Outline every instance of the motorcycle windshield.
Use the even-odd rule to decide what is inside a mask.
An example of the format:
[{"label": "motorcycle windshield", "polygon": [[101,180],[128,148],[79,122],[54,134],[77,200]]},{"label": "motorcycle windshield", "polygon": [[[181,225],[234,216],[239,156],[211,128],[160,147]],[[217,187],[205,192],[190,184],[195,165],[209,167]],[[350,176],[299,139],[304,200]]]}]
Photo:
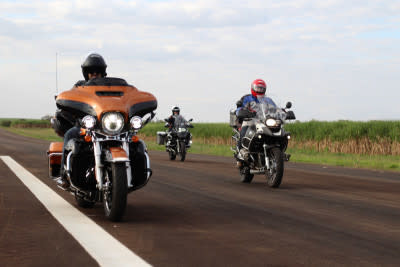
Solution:
[{"label": "motorcycle windshield", "polygon": [[185,129],[187,128],[186,124],[186,120],[181,116],[177,116],[175,119],[174,124],[174,128],[177,130],[181,129]]},{"label": "motorcycle windshield", "polygon": [[254,102],[254,107],[251,108],[256,111],[256,119],[258,119],[262,121],[264,121],[269,118],[271,118],[281,120],[285,120],[286,118],[286,114],[282,109],[277,107],[276,105],[271,99],[264,96],[265,97],[259,97],[257,98],[258,102]]}]

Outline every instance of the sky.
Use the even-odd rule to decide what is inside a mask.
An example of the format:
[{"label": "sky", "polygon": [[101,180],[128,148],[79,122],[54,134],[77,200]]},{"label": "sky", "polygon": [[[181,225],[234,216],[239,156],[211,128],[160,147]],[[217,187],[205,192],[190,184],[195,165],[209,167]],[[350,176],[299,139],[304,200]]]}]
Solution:
[{"label": "sky", "polygon": [[321,120],[325,121],[346,120],[400,120],[400,1],[344,0],[283,0],[279,1],[259,0],[246,1],[222,0],[171,1],[167,0],[102,0],[34,1],[0,0],[0,118],[38,118],[55,113],[55,95],[71,88],[76,81],[83,79],[80,65],[90,52],[100,53],[108,64],[107,72],[109,77],[120,77],[140,90],[153,93],[158,101],[157,118],[162,119],[170,115],[173,106],[179,106],[184,117],[199,122],[228,122],[230,110],[243,95],[249,94],[251,81],[260,78],[267,82],[267,93],[278,105],[283,106],[290,100],[298,121]]}]

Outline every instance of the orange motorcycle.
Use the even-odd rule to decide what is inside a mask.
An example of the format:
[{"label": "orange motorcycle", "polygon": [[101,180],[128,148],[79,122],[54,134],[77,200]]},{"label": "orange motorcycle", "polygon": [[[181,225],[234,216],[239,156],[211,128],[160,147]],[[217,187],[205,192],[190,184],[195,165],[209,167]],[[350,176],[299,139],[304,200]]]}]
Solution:
[{"label": "orange motorcycle", "polygon": [[132,85],[127,84],[125,80],[117,78],[96,78],[84,84],[73,88],[60,94],[56,98],[56,104],[59,109],[65,112],[69,117],[56,117],[51,121],[58,135],[63,136],[66,130],[74,125],[80,127],[79,137],[70,139],[65,146],[63,156],[63,142],[51,142],[48,152],[49,174],[53,179],[60,176],[61,159],[64,155],[63,172],[69,183],[67,190],[73,194],[79,206],[87,208],[93,207],[96,202],[103,202],[106,217],[113,221],[119,221],[124,214],[127,201],[127,194],[146,185],[152,174],[150,167],[150,162],[145,143],[137,137],[137,132],[155,116],[154,111],[157,107],[157,100],[152,94],[140,91]]}]

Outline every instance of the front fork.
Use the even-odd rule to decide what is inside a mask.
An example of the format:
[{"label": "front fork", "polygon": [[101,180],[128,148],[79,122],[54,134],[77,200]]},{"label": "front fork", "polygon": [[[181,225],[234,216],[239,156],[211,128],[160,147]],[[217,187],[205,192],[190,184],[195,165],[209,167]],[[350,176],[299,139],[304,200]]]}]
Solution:
[{"label": "front fork", "polygon": [[267,155],[267,149],[268,145],[264,144],[263,145],[264,152],[265,158],[265,163],[267,170],[270,170],[270,164],[269,159]]},{"label": "front fork", "polygon": [[95,177],[97,182],[97,186],[100,191],[103,189],[103,167],[104,167],[101,161],[101,151],[100,142],[93,140],[93,144],[95,160]]},{"label": "front fork", "polygon": [[[93,144],[95,160],[95,175],[97,183],[97,188],[100,190],[104,189],[103,188],[103,168],[104,166],[101,161],[101,149],[100,142],[98,141],[93,140]],[[130,162],[126,162],[127,182],[127,183],[130,188],[132,185],[132,175]],[[126,153],[129,160],[129,143],[125,141],[124,141],[122,146]]]}]

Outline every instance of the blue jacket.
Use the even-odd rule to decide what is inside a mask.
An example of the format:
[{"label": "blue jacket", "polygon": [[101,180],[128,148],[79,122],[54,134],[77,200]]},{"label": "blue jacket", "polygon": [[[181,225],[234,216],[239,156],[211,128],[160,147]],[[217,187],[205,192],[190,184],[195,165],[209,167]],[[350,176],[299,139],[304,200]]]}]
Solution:
[{"label": "blue jacket", "polygon": [[[253,94],[249,94],[244,96],[237,102],[237,107],[236,114],[238,114],[238,111],[243,108],[247,108],[251,107],[251,104],[252,102],[259,103],[258,98],[252,95]],[[267,97],[265,97],[268,104],[275,106],[277,106],[276,105],[271,98]]]}]

